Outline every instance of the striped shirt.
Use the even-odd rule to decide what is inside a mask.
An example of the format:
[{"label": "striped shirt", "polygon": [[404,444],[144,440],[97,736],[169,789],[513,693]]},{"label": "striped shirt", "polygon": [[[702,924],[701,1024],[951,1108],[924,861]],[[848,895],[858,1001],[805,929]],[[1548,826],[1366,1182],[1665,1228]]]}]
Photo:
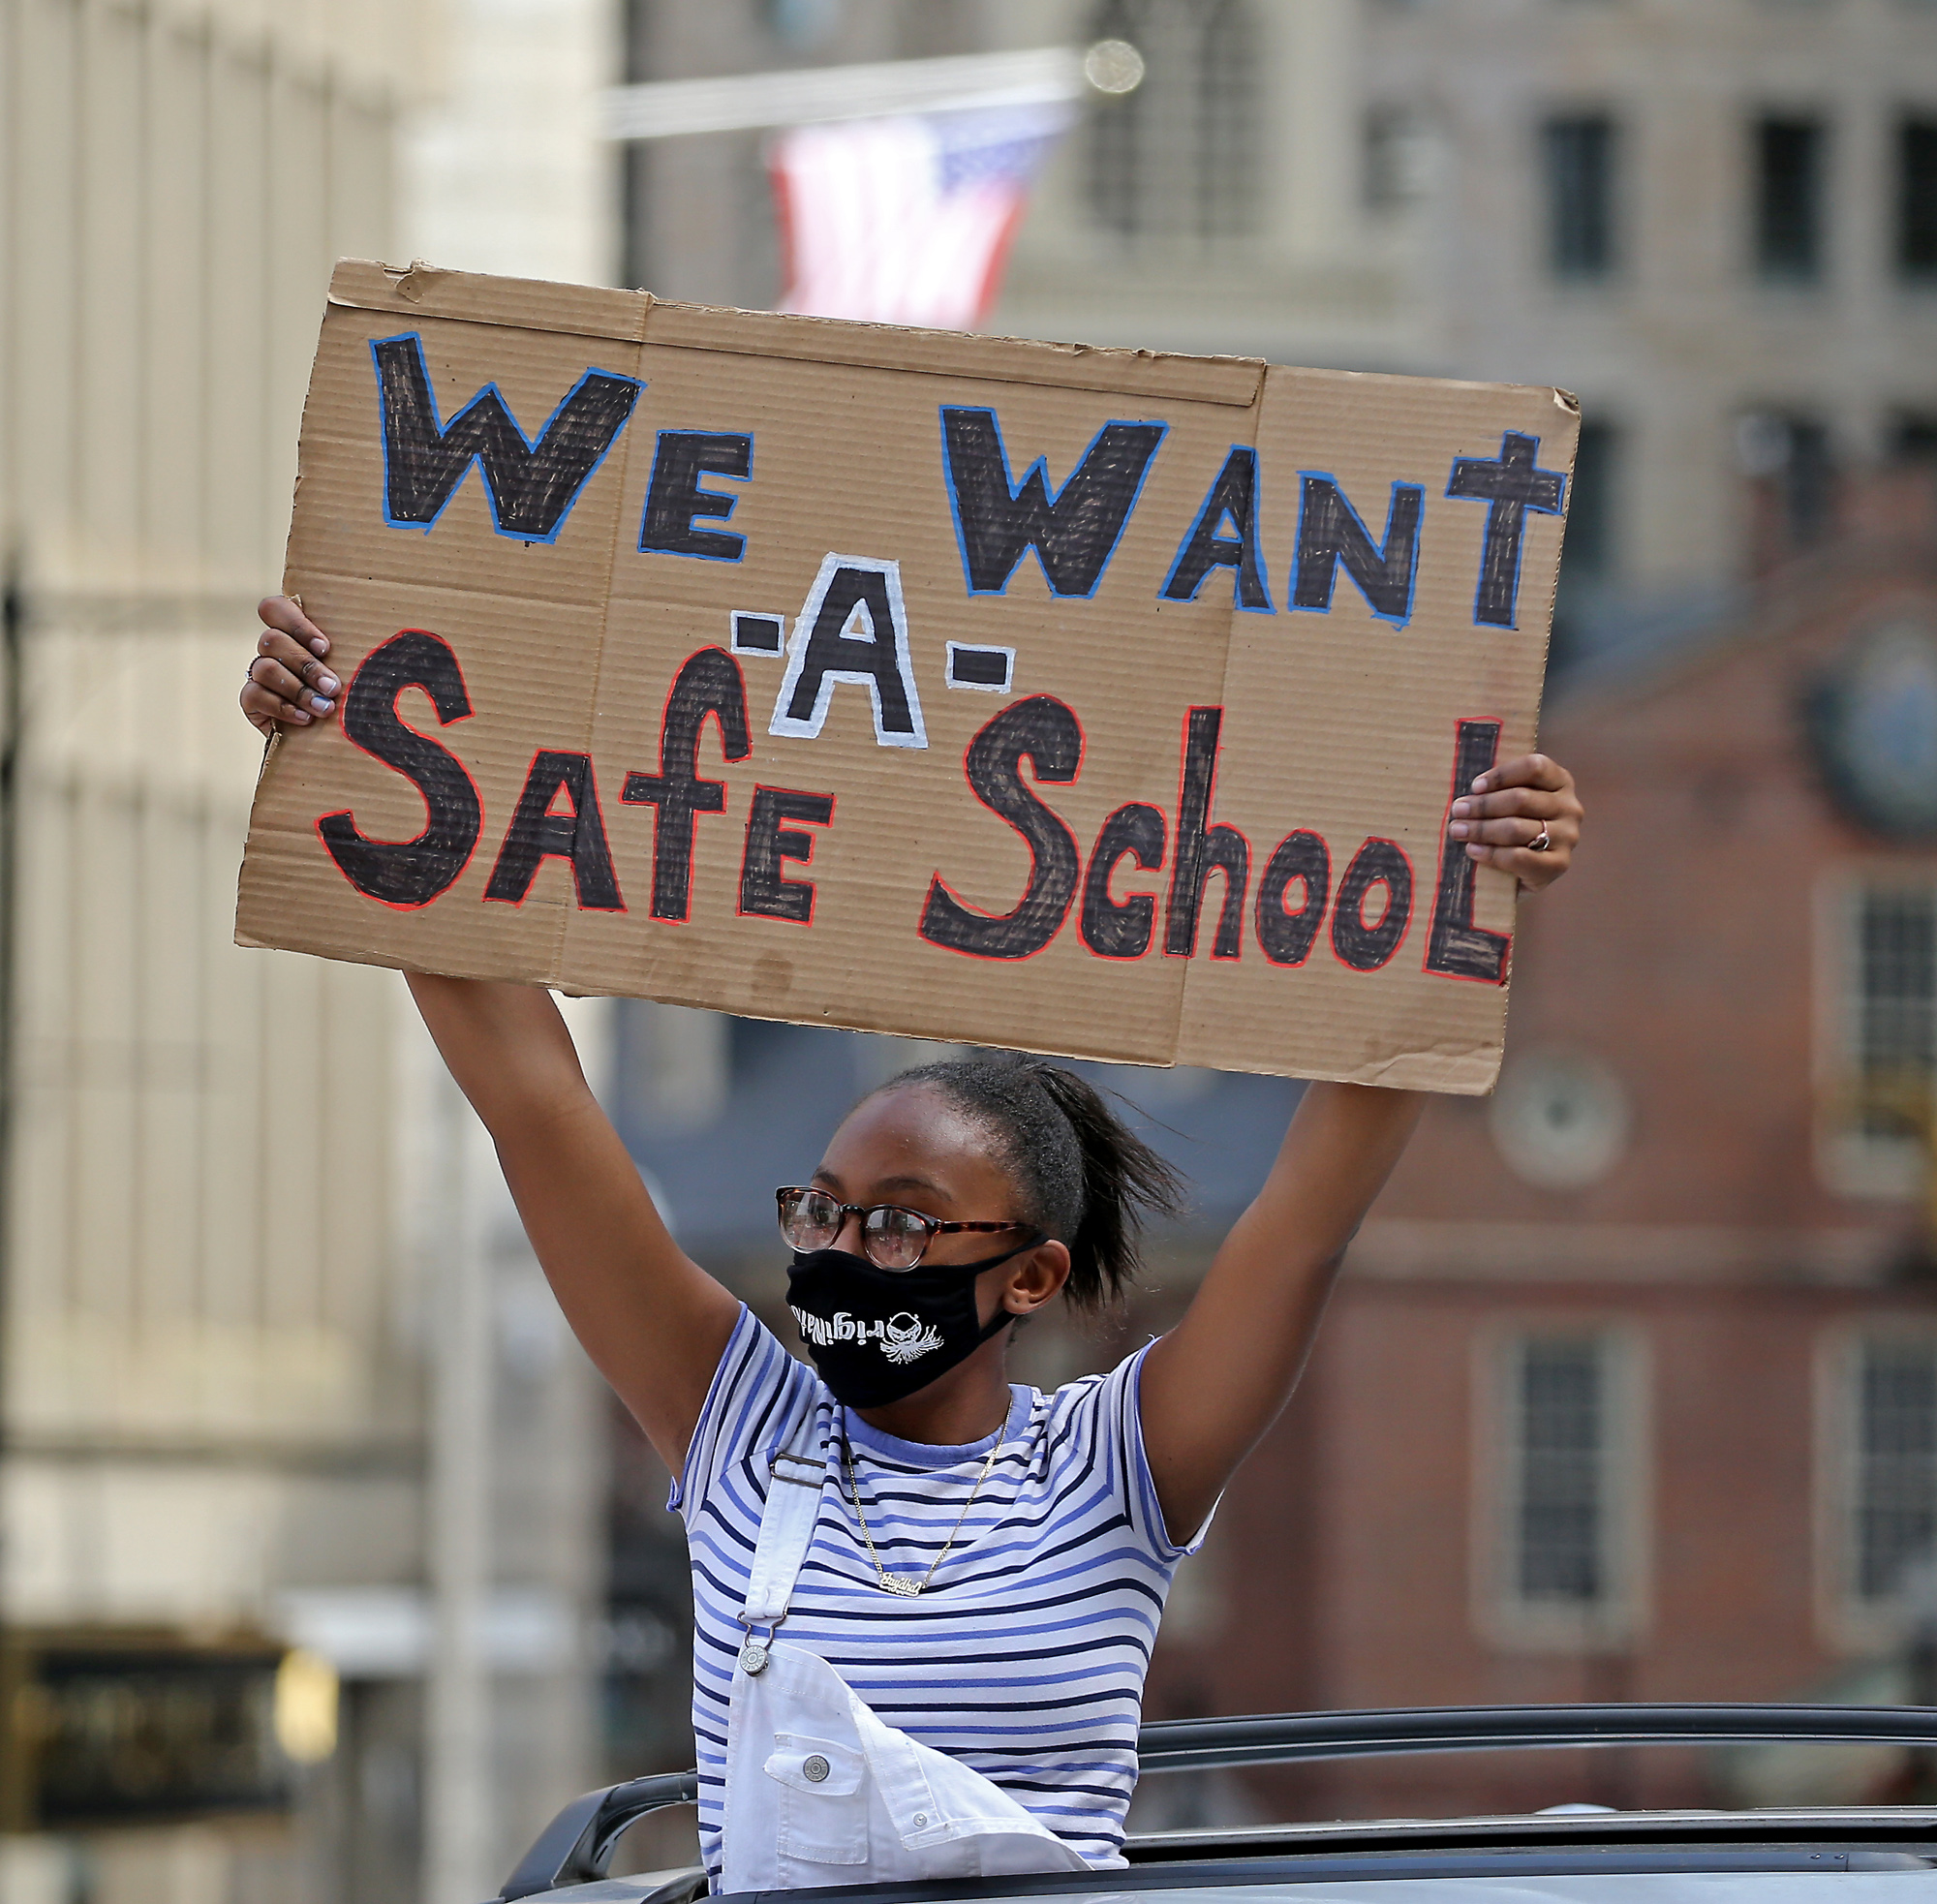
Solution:
[{"label": "striped shirt", "polygon": [[846,1434],[873,1544],[889,1573],[922,1576],[943,1549],[998,1437],[960,1447],[908,1443],[875,1429],[836,1402],[815,1373],[744,1308],[706,1399],[672,1505],[684,1512],[694,1585],[694,1731],[699,1770],[699,1846],[716,1889],[721,1868],[726,1714],[751,1563],[769,1482],[769,1456],[814,1415],[813,1450],[828,1459],[816,1523],[782,1635],[824,1658],[882,1720],[987,1775],[1093,1864],[1117,1865],[1136,1768],[1135,1741],[1144,1681],[1170,1579],[1188,1551],[1169,1541],[1145,1457],[1137,1402],[1142,1349],[1110,1372],[1042,1393],[1015,1386],[999,1454],[931,1583],[919,1597],[902,1598],[879,1588],[842,1467],[841,1436]]}]

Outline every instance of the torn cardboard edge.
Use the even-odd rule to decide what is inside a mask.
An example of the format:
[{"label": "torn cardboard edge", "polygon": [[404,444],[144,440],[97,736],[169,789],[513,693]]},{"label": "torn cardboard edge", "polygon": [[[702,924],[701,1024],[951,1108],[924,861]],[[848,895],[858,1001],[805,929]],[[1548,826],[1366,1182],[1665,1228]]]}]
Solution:
[{"label": "torn cardboard edge", "polygon": [[645,291],[607,290],[448,271],[415,262],[406,269],[361,261],[342,261],[332,276],[328,302],[348,308],[392,311],[457,322],[524,327],[635,344],[818,363],[846,368],[898,371],[1249,408],[1261,394],[1268,363],[1261,358],[1209,356],[989,336],[671,302]]}]

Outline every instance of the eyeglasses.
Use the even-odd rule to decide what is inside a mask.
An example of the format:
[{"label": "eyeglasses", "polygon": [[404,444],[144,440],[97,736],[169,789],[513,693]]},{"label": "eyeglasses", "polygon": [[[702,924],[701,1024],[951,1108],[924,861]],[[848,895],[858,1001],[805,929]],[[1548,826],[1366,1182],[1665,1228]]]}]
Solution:
[{"label": "eyeglasses", "polygon": [[842,1203],[831,1194],[813,1187],[789,1186],[777,1190],[780,1230],[785,1244],[803,1253],[833,1246],[848,1214],[861,1217],[863,1252],[874,1267],[892,1272],[909,1272],[919,1264],[935,1236],[964,1232],[995,1232],[1025,1227],[1016,1221],[942,1221],[903,1206],[885,1205],[867,1207]]}]

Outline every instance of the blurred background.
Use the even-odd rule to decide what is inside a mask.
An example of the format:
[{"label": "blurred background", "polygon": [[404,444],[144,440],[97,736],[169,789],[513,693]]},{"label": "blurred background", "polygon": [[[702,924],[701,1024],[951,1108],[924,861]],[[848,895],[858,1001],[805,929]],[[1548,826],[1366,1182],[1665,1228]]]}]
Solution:
[{"label": "blurred background", "polygon": [[[231,892],[259,746],[233,708],[259,597],[278,578],[303,389],[330,261],[342,254],[647,288],[663,296],[1362,369],[1566,384],[1584,404],[1543,743],[1581,776],[1593,824],[1579,871],[1522,912],[1507,1072],[1492,1100],[1442,1100],[1353,1254],[1309,1377],[1180,1578],[1150,1687],[1152,1716],[1332,1706],[1591,1699],[1937,1698],[1937,4],[1904,0],[0,0],[0,1899],[10,1904],[477,1904],[559,1802],[607,1779],[689,1764],[686,1561],[661,1470],[563,1331],[488,1158],[388,973],[231,948]],[[586,1062],[689,1247],[773,1317],[784,1286],[770,1187],[804,1175],[846,1104],[929,1047],[639,1003],[573,1006]],[[1929,1774],[1887,1753],[1538,1754],[1149,1781],[1144,1827],[1263,1817],[1904,1797]],[[1266,1165],[1298,1092],[1280,1080],[1099,1067],[1198,1187],[1192,1220],[1159,1241],[1149,1292],[1107,1327],[1040,1323],[1022,1345],[1040,1383],[1106,1366],[1172,1316]],[[686,1861],[690,1823],[639,1830],[635,1867]]]}]

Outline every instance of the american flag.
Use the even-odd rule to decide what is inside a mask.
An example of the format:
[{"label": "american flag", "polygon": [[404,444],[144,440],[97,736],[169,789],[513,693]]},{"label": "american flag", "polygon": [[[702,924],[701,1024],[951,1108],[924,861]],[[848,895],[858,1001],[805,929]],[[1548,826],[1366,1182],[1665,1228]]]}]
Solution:
[{"label": "american flag", "polygon": [[796,128],[776,138],[770,153],[787,275],[782,310],[817,316],[959,329],[978,329],[994,305],[1010,245],[1036,170],[1074,115],[1066,105],[971,109]]}]

